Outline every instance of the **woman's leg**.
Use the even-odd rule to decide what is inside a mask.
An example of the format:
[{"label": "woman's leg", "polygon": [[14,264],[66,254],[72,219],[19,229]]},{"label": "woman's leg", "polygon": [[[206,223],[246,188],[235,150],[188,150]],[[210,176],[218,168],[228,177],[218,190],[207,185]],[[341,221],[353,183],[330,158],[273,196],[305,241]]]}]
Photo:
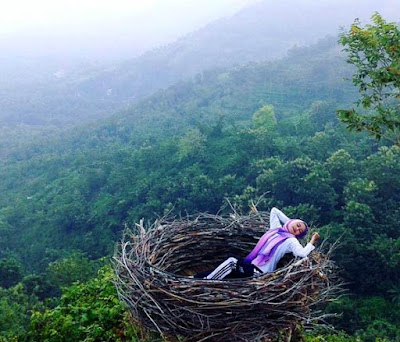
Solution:
[{"label": "woman's leg", "polygon": [[224,278],[232,272],[236,267],[238,261],[239,260],[233,257],[230,257],[222,263],[212,272],[203,279],[216,280],[222,279]]}]

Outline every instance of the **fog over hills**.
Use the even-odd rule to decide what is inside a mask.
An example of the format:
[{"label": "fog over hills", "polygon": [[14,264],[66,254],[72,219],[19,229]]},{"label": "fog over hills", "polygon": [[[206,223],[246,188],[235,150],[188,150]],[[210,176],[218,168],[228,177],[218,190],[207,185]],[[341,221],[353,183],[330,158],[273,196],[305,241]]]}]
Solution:
[{"label": "fog over hills", "polygon": [[150,0],[146,1],[128,0],[101,1],[93,0],[37,0],[33,2],[26,0],[19,0],[18,5],[11,2],[5,3],[0,14],[0,55],[12,57],[46,57],[77,60],[75,59],[103,62],[114,62],[132,58],[156,46],[168,43],[221,17],[232,15],[245,6],[252,4],[260,0],[204,0],[200,2],[196,0]]},{"label": "fog over hills", "polygon": [[[0,237],[0,341],[122,341],[161,340],[165,334],[173,338],[167,328],[160,337],[137,326],[137,320],[155,317],[157,307],[136,317],[123,309],[114,283],[121,273],[112,267],[118,241],[133,242],[127,266],[143,262],[156,271],[174,272],[183,279],[186,255],[179,255],[179,249],[197,248],[180,233],[171,239],[178,243],[168,251],[157,254],[158,245],[141,241],[153,257],[136,259],[134,236],[153,223],[162,244],[168,227],[160,217],[196,222],[197,213],[235,216],[236,223],[277,206],[289,217],[305,218],[311,229],[301,246],[317,231],[321,236],[315,257],[316,264],[333,265],[331,274],[311,274],[303,294],[294,288],[291,298],[301,304],[304,293],[319,305],[311,321],[309,307],[295,308],[294,315],[306,313],[303,323],[290,321],[285,329],[286,316],[281,319],[282,337],[313,342],[400,341],[400,231],[394,222],[400,222],[400,151],[395,119],[398,112],[397,58],[400,47],[400,27],[392,24],[400,10],[400,1],[340,0],[112,0],[20,0],[4,3],[0,15]],[[71,33],[81,37],[75,43],[44,21],[41,30],[59,41],[44,54],[35,38],[23,47],[36,53],[15,55],[5,49],[2,40],[11,7],[26,20],[47,18],[72,25]],[[368,37],[365,72],[338,43],[339,25],[350,26],[356,17],[361,19],[360,36],[346,30],[341,41]],[[93,17],[71,16],[83,8],[86,15],[101,8],[102,19],[110,19],[95,36],[87,33],[79,22]],[[239,6],[240,11],[218,11],[226,16],[198,28],[195,10],[218,12],[214,4]],[[225,237],[227,249],[210,257],[211,246],[199,245],[204,253],[204,267],[223,260],[231,245],[240,253],[246,252],[230,240],[237,235]],[[181,38],[154,48],[155,41],[172,32],[162,32],[164,20],[175,20]],[[324,289],[311,298],[308,287],[324,283],[337,296],[325,307],[319,304],[329,297]],[[217,338],[206,323],[211,317],[204,312],[204,340]],[[381,123],[386,127],[380,140],[363,129],[371,127],[376,136]],[[149,51],[137,56],[135,51],[145,39]],[[217,292],[228,301],[235,300],[235,292]],[[267,332],[264,325],[251,327],[259,337]],[[93,59],[96,44],[108,55]],[[372,26],[365,26],[373,11],[379,11]],[[130,29],[143,25],[139,40]],[[332,316],[332,328],[326,330],[325,318]],[[152,19],[144,14],[149,8],[157,11]],[[115,23],[114,32],[103,31]],[[184,31],[181,20],[193,31]],[[384,50],[388,58],[376,58]],[[374,80],[371,89],[363,84]],[[172,306],[163,311],[175,313]],[[138,284],[147,279],[132,279]],[[181,319],[181,326],[191,326]]]},{"label": "fog over hills", "polygon": [[234,15],[217,20],[196,31],[189,34],[168,45],[155,48],[130,61],[126,55],[120,57],[126,62],[106,64],[90,61],[83,62],[70,57],[51,56],[34,59],[3,57],[0,66],[1,77],[0,82],[0,123],[4,126],[23,124],[32,125],[54,125],[59,126],[72,125],[107,116],[160,89],[187,78],[193,77],[204,70],[219,67],[228,67],[253,61],[273,60],[282,57],[294,46],[308,45],[327,35],[338,35],[339,26],[351,24],[356,17],[366,21],[374,11],[378,11],[391,20],[400,6],[393,0],[382,1],[378,3],[374,1],[320,1],[300,0],[275,2],[271,1],[261,1],[240,11]]},{"label": "fog over hills", "polygon": [[[57,137],[48,138],[44,135],[33,141],[27,136],[22,137],[26,144],[17,148],[6,148],[6,155],[0,148],[0,207],[5,208],[0,214],[0,222],[8,222],[1,227],[0,256],[7,243],[13,245],[29,268],[37,268],[46,264],[48,260],[43,246],[51,246],[57,250],[71,246],[89,252],[92,248],[96,257],[106,254],[128,215],[146,217],[160,211],[152,206],[151,193],[158,197],[157,201],[170,190],[162,190],[162,196],[148,188],[147,180],[150,176],[170,182],[165,172],[158,174],[158,168],[167,165],[171,172],[180,174],[180,162],[187,163],[190,170],[194,163],[192,157],[179,161],[168,158],[176,152],[162,152],[166,140],[175,151],[186,138],[188,146],[197,146],[190,136],[200,131],[218,140],[228,131],[237,141],[226,145],[249,158],[254,158],[253,141],[241,138],[240,131],[247,136],[252,130],[255,112],[266,103],[273,106],[280,136],[300,135],[295,140],[304,144],[305,140],[327,145],[326,138],[340,130],[335,113],[336,106],[353,102],[356,94],[350,82],[344,83],[343,78],[349,75],[350,68],[339,54],[334,39],[326,39],[310,47],[294,49],[288,57],[278,61],[251,64],[230,69],[211,70],[192,80],[188,80],[158,91],[119,114],[92,124],[64,131]],[[236,174],[231,165],[233,153],[217,157],[224,165],[223,172]],[[276,154],[287,149],[278,143],[272,149]],[[314,137],[314,130],[325,130],[327,125],[327,131]],[[336,141],[331,144],[335,150],[343,142]],[[219,155],[220,149],[212,146],[213,153]],[[288,148],[290,152],[294,141],[288,140]],[[189,208],[189,204],[182,202],[182,210]],[[138,170],[144,166],[149,168],[142,173]],[[175,199],[168,199],[164,203],[174,203]],[[207,157],[201,163],[208,167]],[[225,190],[214,192],[223,196]],[[178,184],[178,192],[185,187]],[[271,146],[261,140],[261,145]],[[102,191],[111,193],[103,196]],[[343,139],[345,145],[349,140]]]}]

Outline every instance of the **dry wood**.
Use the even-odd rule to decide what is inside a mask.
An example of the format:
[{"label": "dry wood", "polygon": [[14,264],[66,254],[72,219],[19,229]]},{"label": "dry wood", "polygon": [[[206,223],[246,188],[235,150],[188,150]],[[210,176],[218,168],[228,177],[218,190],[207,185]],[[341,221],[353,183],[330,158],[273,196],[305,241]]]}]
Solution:
[{"label": "dry wood", "polygon": [[116,284],[120,299],[125,302],[132,314],[134,320],[147,329],[154,330],[169,338],[179,337],[181,341],[257,341],[274,340],[286,332],[287,337],[295,327],[301,325],[311,327],[316,324],[325,325],[326,315],[317,310],[311,309],[335,298],[341,291],[341,285],[337,283],[334,264],[329,260],[329,252],[324,254],[314,251],[308,259],[292,261],[275,272],[251,278],[222,280],[206,280],[189,278],[190,275],[199,271],[214,268],[231,254],[242,257],[249,253],[265,230],[265,222],[268,222],[268,215],[261,212],[247,216],[233,215],[226,217],[205,214],[173,220],[159,220],[145,230],[142,220],[133,230],[126,229],[123,238],[116,251],[114,258],[115,271],[117,277]]}]

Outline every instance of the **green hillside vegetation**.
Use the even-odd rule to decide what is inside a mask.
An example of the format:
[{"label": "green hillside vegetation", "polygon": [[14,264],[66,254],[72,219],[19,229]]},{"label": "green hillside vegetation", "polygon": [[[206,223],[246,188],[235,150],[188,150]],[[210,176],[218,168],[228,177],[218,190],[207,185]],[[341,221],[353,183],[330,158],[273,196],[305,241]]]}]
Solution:
[{"label": "green hillside vegetation", "polygon": [[[277,205],[291,216],[304,218],[332,243],[341,236],[341,242],[334,255],[352,295],[333,304],[327,309],[344,314],[333,323],[342,334],[325,337],[330,341],[375,341],[376,336],[385,341],[396,341],[399,335],[400,232],[394,223],[399,222],[400,182],[397,176],[400,171],[400,148],[362,134],[353,135],[337,120],[335,110],[354,102],[358,92],[342,79],[354,70],[347,65],[333,39],[327,39],[312,47],[293,50],[286,59],[231,69],[215,69],[161,91],[105,121],[68,132],[55,139],[50,136],[27,141],[3,154],[0,166],[0,272],[1,276],[0,313],[14,318],[0,328],[3,339],[57,341],[56,332],[65,331],[64,341],[82,340],[93,341],[102,336],[108,340],[136,341],[138,334],[126,325],[127,318],[117,301],[106,269],[95,276],[103,257],[110,256],[125,224],[131,225],[141,218],[151,221],[164,214],[177,215],[202,211],[228,213],[226,198],[239,210],[246,212],[251,201],[258,202],[258,209],[262,211]],[[311,342],[323,340],[318,335],[308,337]],[[85,297],[95,299],[86,303]]]},{"label": "green hillside vegetation", "polygon": [[[237,125],[239,120],[249,123],[249,112],[253,112],[264,103],[271,103],[279,109],[279,114],[288,116],[293,113],[307,109],[315,99],[330,97],[331,106],[336,100],[342,103],[350,102],[355,91],[350,87],[343,87],[342,78],[349,73],[349,68],[344,64],[342,55],[336,44],[336,39],[331,37],[323,40],[313,48],[303,49],[299,48],[291,50],[289,56],[281,61],[258,64],[252,63],[245,67],[238,67],[234,69],[213,69],[197,75],[193,80],[183,81],[165,90],[160,91],[135,106],[123,111],[109,119],[107,123],[92,123],[94,134],[101,139],[106,133],[107,139],[119,139],[132,140],[135,135],[141,136],[134,143],[143,143],[151,133],[152,138],[161,135],[178,133],[188,125],[192,126],[198,123],[216,122],[218,117],[224,117]],[[75,144],[84,145],[79,135],[87,135],[87,129],[76,128],[76,134],[63,130],[44,130],[29,126],[22,126],[13,138],[15,130],[3,129],[0,141],[4,148],[0,150],[0,162],[6,156],[14,153],[19,154],[16,158],[29,158],[33,150],[43,151],[48,148],[55,150],[54,135],[67,136],[68,140],[75,139]],[[37,137],[43,135],[42,146],[37,147]],[[323,59],[328,59],[331,64],[325,63]],[[314,79],[313,83],[308,81]]]},{"label": "green hillside vegetation", "polygon": [[[147,52],[135,58],[126,55],[127,61],[103,65],[99,62],[79,60],[57,57],[17,58],[9,56],[5,50],[0,60],[0,123],[2,128],[24,125],[57,129],[110,116],[113,112],[123,109],[139,100],[180,81],[192,78],[206,70],[231,67],[248,63],[282,58],[294,46],[311,44],[327,34],[335,34],[340,24],[334,14],[343,13],[343,6],[337,5],[328,7],[332,18],[318,18],[315,13],[327,11],[325,3],[315,3],[311,12],[307,1],[299,1],[296,6],[284,2],[271,4],[271,1],[261,1],[249,6],[233,16],[217,20],[196,31],[182,37],[174,42]],[[360,13],[365,13],[368,7],[359,2],[358,7]],[[286,19],[283,26],[281,17]]]},{"label": "green hillside vegetation", "polygon": [[0,81],[0,121],[2,128],[7,127],[14,128],[19,125],[26,125],[34,127],[49,126],[61,127],[74,124],[78,118],[89,120],[95,119],[109,111],[111,107],[101,108],[105,104],[101,97],[107,98],[106,94],[97,94],[97,102],[87,96],[78,88],[79,84],[100,73],[108,71],[108,66],[81,61],[41,57],[34,58],[24,57],[15,58],[4,55],[0,59],[0,70],[2,77]]},{"label": "green hillside vegetation", "polygon": [[[8,150],[0,169],[2,179],[0,201],[5,229],[3,251],[10,247],[26,260],[22,264],[37,268],[49,262],[43,257],[45,248],[51,254],[53,250],[75,249],[89,251],[92,256],[103,256],[111,246],[126,220],[132,222],[144,216],[149,219],[161,214],[168,203],[175,205],[176,211],[217,210],[222,204],[225,190],[215,191],[213,195],[219,198],[214,206],[207,208],[188,203],[177,204],[181,200],[188,201],[178,179],[183,171],[204,173],[215,182],[222,177],[236,174],[242,188],[249,180],[239,177],[254,160],[267,156],[287,154],[286,159],[300,156],[300,147],[285,142],[284,135],[297,136],[296,141],[305,141],[329,121],[331,126],[336,123],[334,102],[347,103],[353,99],[350,88],[339,87],[348,69],[342,58],[338,56],[336,44],[330,40],[308,50],[300,50],[284,60],[275,63],[253,64],[243,68],[204,73],[201,80],[188,81],[159,92],[128,111],[94,126],[77,129],[56,139],[45,137],[33,141],[28,136],[26,147]],[[252,115],[267,103],[272,105],[279,124],[271,137],[276,137],[277,143],[253,129]],[[163,196],[166,200],[161,200],[156,193],[147,193],[148,189],[165,185],[167,180],[174,183],[177,189]],[[196,138],[199,153],[191,141]],[[330,153],[320,151],[326,158]],[[228,164],[221,168],[220,162]],[[154,203],[148,198],[155,197]]]}]

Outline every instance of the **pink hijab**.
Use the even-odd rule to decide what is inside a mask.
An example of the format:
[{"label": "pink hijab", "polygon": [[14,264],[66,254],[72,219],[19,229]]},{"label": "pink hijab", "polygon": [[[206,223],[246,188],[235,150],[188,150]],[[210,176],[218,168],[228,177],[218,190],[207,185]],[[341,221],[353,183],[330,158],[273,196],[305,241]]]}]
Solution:
[{"label": "pink hijab", "polygon": [[294,220],[288,220],[282,227],[269,230],[262,236],[258,242],[255,247],[248,256],[244,259],[244,263],[248,264],[252,263],[257,266],[262,266],[266,264],[273,256],[278,246],[282,244],[286,239],[293,237],[297,238],[301,238],[305,236],[308,230],[308,225],[302,221],[305,225],[306,229],[303,233],[297,236],[294,235],[289,232],[289,224]]}]

